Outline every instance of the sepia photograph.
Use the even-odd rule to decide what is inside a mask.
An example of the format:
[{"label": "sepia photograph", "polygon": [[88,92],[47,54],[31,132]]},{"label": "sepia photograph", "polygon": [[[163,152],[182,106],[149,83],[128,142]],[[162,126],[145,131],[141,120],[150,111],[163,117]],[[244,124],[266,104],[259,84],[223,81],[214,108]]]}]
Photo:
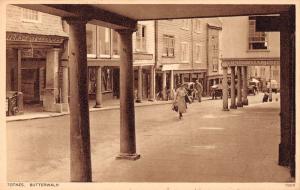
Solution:
[{"label": "sepia photograph", "polygon": [[44,1],[30,1],[5,1],[1,3],[1,94],[2,100],[0,105],[2,113],[1,122],[1,178],[0,189],[124,189],[128,190],[147,189],[177,190],[232,189],[265,189],[292,190],[300,188],[298,181],[296,147],[296,83],[298,70],[296,64],[296,21],[298,1],[263,1],[259,2],[235,1],[214,2],[204,1],[169,1],[163,2],[138,1]]}]

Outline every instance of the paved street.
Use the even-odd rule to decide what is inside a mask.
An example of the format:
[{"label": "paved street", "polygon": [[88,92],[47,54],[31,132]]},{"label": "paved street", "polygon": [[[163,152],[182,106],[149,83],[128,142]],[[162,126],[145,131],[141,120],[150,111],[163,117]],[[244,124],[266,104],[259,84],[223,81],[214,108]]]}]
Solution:
[{"label": "paved street", "polygon": [[[250,106],[227,112],[221,110],[222,100],[210,100],[188,105],[188,111],[184,116],[183,120],[179,120],[177,114],[171,110],[171,104],[136,107],[136,119],[137,153],[141,154],[141,159],[136,161],[114,160],[119,152],[119,111],[115,109],[90,112],[93,181],[98,182],[284,182],[291,181],[288,168],[278,166],[278,145],[280,141],[279,110],[279,101],[261,104],[261,95],[259,96],[249,96]],[[51,181],[68,182],[70,178],[69,169],[69,115],[57,117],[13,122],[7,122],[7,138],[8,168],[7,175],[9,181]]]}]

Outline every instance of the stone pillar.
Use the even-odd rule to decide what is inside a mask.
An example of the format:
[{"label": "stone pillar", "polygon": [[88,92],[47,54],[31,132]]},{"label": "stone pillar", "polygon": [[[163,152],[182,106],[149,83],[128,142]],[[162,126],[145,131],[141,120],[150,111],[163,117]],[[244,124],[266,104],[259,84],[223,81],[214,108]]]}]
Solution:
[{"label": "stone pillar", "polygon": [[280,121],[281,129],[279,149],[279,165],[286,166],[290,166],[290,172],[292,176],[295,176],[295,104],[295,40],[295,9],[290,7],[290,10],[286,12],[280,14],[281,23],[280,30],[280,95]]},{"label": "stone pillar", "polygon": [[247,66],[243,66],[242,68],[243,84],[243,96],[242,101],[243,105],[248,105],[248,98],[247,100],[248,92],[248,79]]},{"label": "stone pillar", "polygon": [[63,111],[69,112],[69,87],[68,89],[69,85],[69,76],[68,65],[62,65],[62,73],[63,77],[62,82],[62,103]]},{"label": "stone pillar", "polygon": [[167,91],[166,86],[166,79],[167,81],[166,71],[163,71],[162,80],[162,92],[163,100],[167,100],[167,95],[166,92],[167,94],[166,89]]},{"label": "stone pillar", "polygon": [[91,162],[90,143],[89,114],[88,96],[87,75],[87,63],[86,32],[86,26],[87,20],[80,18],[66,18],[69,25],[69,44],[70,52],[69,56],[70,78],[70,138],[71,154],[70,156],[71,160],[70,164],[71,182],[91,182],[92,180]]},{"label": "stone pillar", "polygon": [[21,69],[21,61],[22,57],[21,56],[21,49],[16,50],[19,52],[17,52],[18,54],[17,69],[17,91],[19,92],[23,91],[21,89],[22,80]]},{"label": "stone pillar", "polygon": [[231,103],[230,107],[231,109],[235,109],[237,108],[236,101],[235,86],[235,66],[231,66]]},{"label": "stone pillar", "polygon": [[241,87],[242,83],[241,76],[241,67],[239,66],[237,66],[237,107],[243,107],[242,100],[242,96]]},{"label": "stone pillar", "polygon": [[223,111],[229,111],[228,106],[228,78],[227,73],[228,75],[228,69],[227,67],[223,67],[223,79],[222,83],[223,91]]},{"label": "stone pillar", "polygon": [[132,43],[132,36],[133,30],[117,30],[120,36],[120,154],[116,159],[124,159],[135,160],[140,158],[140,155],[136,154],[136,150],[135,127],[135,110],[134,105],[133,82],[133,66]]},{"label": "stone pillar", "polygon": [[155,68],[156,67],[152,66],[150,68],[150,92],[149,101],[155,101]]},{"label": "stone pillar", "polygon": [[60,49],[56,48],[52,48],[47,51],[46,60],[46,82],[44,94],[43,99],[43,106],[45,111],[56,112],[61,112],[62,110],[61,104],[58,104],[59,91],[58,86],[58,78],[59,58],[59,53]]},{"label": "stone pillar", "polygon": [[171,99],[174,99],[174,72],[172,69],[170,72],[170,91]]},{"label": "stone pillar", "polygon": [[137,98],[136,102],[139,103],[143,102],[142,101],[142,66],[139,66],[138,69],[138,87],[137,94]]},{"label": "stone pillar", "polygon": [[97,108],[101,108],[102,106],[102,70],[100,66],[98,68],[97,66],[96,73],[97,73],[96,80],[96,103],[94,107]]}]

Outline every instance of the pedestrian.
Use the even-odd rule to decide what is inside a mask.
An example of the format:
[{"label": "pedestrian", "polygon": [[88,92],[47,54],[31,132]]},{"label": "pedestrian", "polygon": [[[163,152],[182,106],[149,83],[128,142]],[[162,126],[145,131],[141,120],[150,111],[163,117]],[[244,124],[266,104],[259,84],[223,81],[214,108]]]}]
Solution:
[{"label": "pedestrian", "polygon": [[264,92],[263,101],[261,102],[267,102],[269,97],[268,91],[266,89]]},{"label": "pedestrian", "polygon": [[197,92],[196,94],[199,102],[201,102],[201,98],[203,90],[203,87],[201,83],[197,80],[195,82],[195,88]]},{"label": "pedestrian", "polygon": [[185,97],[187,94],[187,92],[184,86],[184,84],[180,84],[178,89],[176,90],[174,100],[174,104],[177,105],[178,109],[179,117],[179,119],[182,119],[183,115],[182,114],[186,112],[186,106]]}]

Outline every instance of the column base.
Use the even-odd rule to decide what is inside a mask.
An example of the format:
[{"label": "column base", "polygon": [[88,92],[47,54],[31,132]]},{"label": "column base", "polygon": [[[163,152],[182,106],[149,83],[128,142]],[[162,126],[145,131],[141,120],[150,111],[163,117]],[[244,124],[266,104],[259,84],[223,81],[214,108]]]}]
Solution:
[{"label": "column base", "polygon": [[237,107],[243,107],[243,104],[240,102],[238,102],[237,105]]},{"label": "column base", "polygon": [[134,154],[120,153],[120,155],[115,158],[118,160],[124,159],[127,160],[136,160],[140,158],[140,155],[138,154]]},{"label": "column base", "polygon": [[65,112],[69,112],[69,103],[62,103],[62,111]]},{"label": "column base", "polygon": [[143,102],[139,99],[138,99],[134,102],[139,103]]},{"label": "column base", "polygon": [[278,164],[281,166],[289,166],[290,156],[289,147],[287,145],[280,143],[279,146],[279,159]]},{"label": "column base", "polygon": [[229,111],[229,109],[227,108],[223,108],[223,111]]},{"label": "column base", "polygon": [[237,109],[237,106],[236,105],[232,105],[231,104],[230,109]]},{"label": "column base", "polygon": [[101,104],[97,104],[93,107],[96,108],[102,108],[102,105]]},{"label": "column base", "polygon": [[248,99],[244,99],[246,100],[243,100],[243,105],[247,106],[248,104]]},{"label": "column base", "polygon": [[153,99],[148,99],[148,101],[155,102],[157,100]]}]

